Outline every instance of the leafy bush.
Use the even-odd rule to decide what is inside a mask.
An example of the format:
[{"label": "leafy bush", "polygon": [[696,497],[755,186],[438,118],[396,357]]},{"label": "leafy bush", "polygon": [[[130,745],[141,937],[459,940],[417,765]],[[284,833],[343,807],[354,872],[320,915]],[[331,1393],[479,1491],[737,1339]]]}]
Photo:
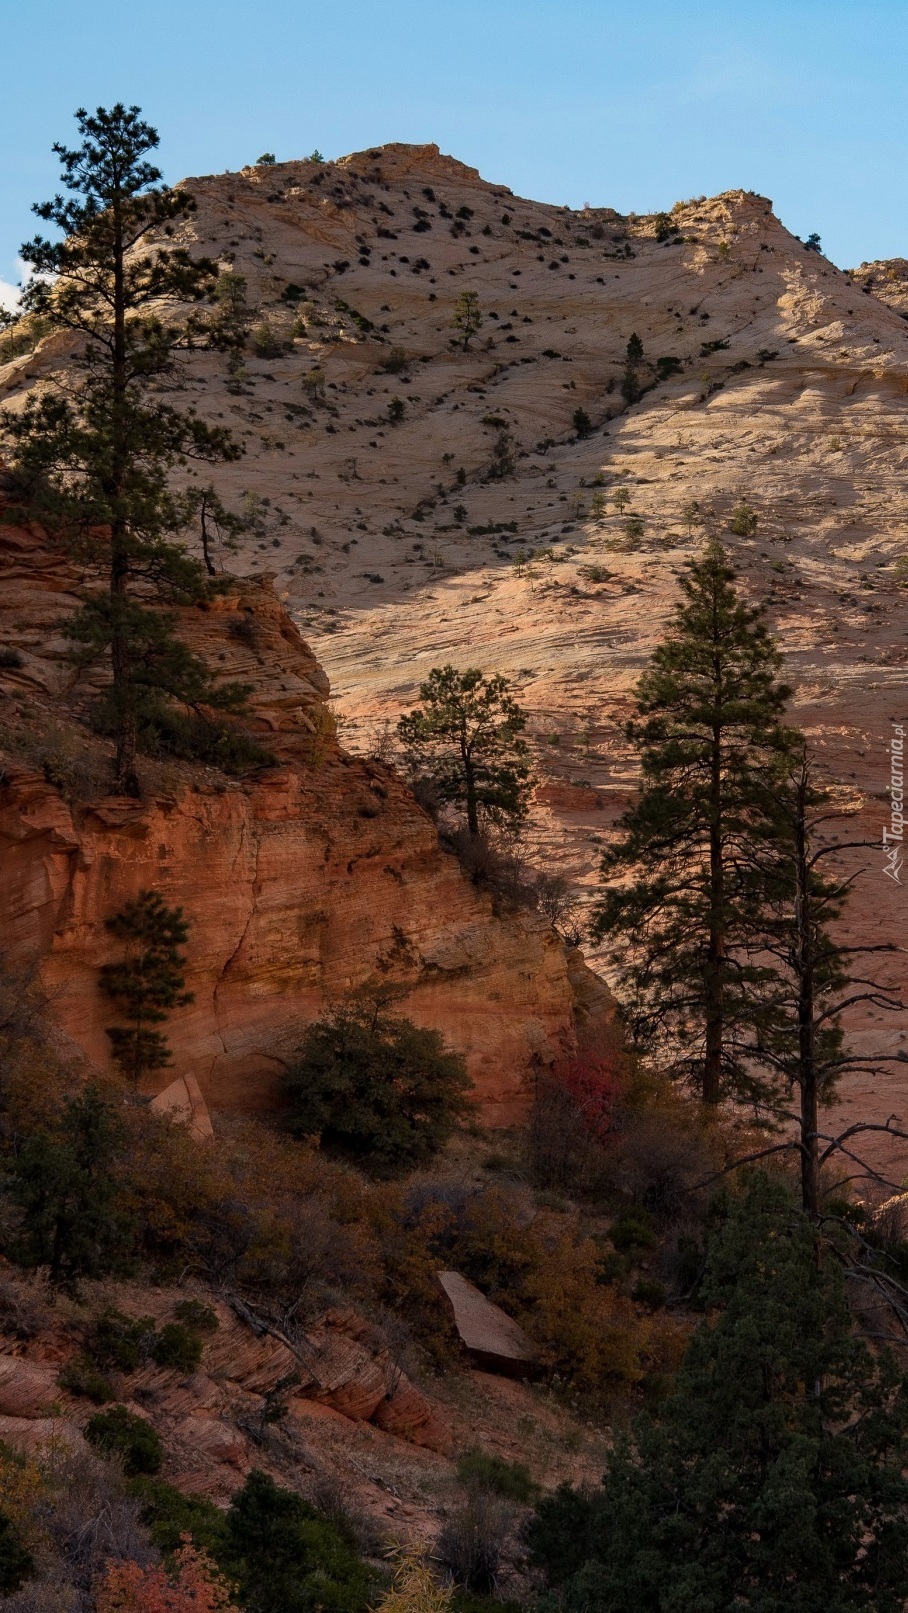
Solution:
[{"label": "leafy bush", "polygon": [[151,1317],[130,1318],[115,1309],[107,1309],[96,1318],[87,1336],[85,1348],[87,1357],[96,1367],[119,1370],[127,1373],[135,1370],[148,1359],[154,1334],[154,1323]]},{"label": "leafy bush", "polygon": [[471,1591],[487,1593],[494,1589],[506,1539],[512,1522],[511,1508],[501,1498],[486,1491],[476,1489],[469,1493],[464,1502],[453,1510],[444,1523],[437,1539],[438,1555],[460,1585]]},{"label": "leafy bush", "polygon": [[154,1544],[163,1552],[171,1555],[177,1551],[183,1538],[188,1535],[196,1546],[219,1561],[226,1555],[227,1524],[224,1512],[205,1497],[185,1493],[163,1480],[146,1476],[137,1476],[130,1483],[130,1493],[141,1503],[143,1523],[148,1527]]},{"label": "leafy bush", "polygon": [[87,1356],[81,1354],[65,1365],[58,1378],[59,1386],[73,1395],[91,1400],[95,1405],[102,1405],[116,1399],[115,1392],[109,1380],[101,1374]]},{"label": "leafy bush", "polygon": [[499,1456],[487,1453],[474,1446],[464,1452],[458,1464],[457,1475],[461,1483],[468,1487],[488,1492],[521,1504],[530,1504],[539,1492],[539,1487],[533,1479],[526,1465],[519,1462],[509,1462]]},{"label": "leafy bush", "polygon": [[589,435],[593,429],[591,420],[588,414],[583,408],[578,406],[575,410],[572,416],[572,424],[578,436],[585,437]]},{"label": "leafy bush", "polygon": [[394,346],[380,359],[378,367],[381,371],[391,374],[397,374],[407,368],[409,361],[403,348],[399,346]]},{"label": "leafy bush", "polygon": [[216,1313],[209,1305],[192,1298],[178,1302],[174,1309],[175,1317],[188,1328],[199,1334],[211,1334],[218,1331],[220,1324]]},{"label": "leafy bush", "polygon": [[0,1510],[0,1592],[5,1596],[18,1590],[24,1581],[33,1572],[34,1560],[31,1553],[24,1544],[13,1522],[4,1512]]},{"label": "leafy bush", "polygon": [[617,1063],[604,1057],[582,1056],[559,1066],[538,1081],[526,1135],[528,1157],[534,1180],[542,1187],[569,1189],[579,1193],[595,1189],[603,1171],[603,1147],[611,1130],[619,1091]]},{"label": "leafy bush", "polygon": [[240,775],[255,768],[273,766],[276,756],[239,725],[209,720],[202,716],[161,708],[151,719],[142,723],[139,737],[141,749],[147,755],[169,755],[214,766],[231,775]]},{"label": "leafy bush", "polygon": [[119,1196],[113,1170],[123,1140],[120,1116],[92,1085],[67,1100],[47,1130],[37,1132],[15,1153],[8,1177],[9,1193],[21,1212],[19,1228],[10,1250],[14,1258],[26,1268],[47,1266],[52,1283],[72,1283],[84,1276],[96,1276],[126,1267],[134,1248],[134,1231],[128,1209]]},{"label": "leafy bush", "polygon": [[656,1239],[651,1218],[643,1208],[629,1208],[621,1212],[611,1227],[609,1235],[614,1246],[618,1251],[628,1253],[650,1249],[654,1246]]},{"label": "leafy bush", "polygon": [[284,343],[279,339],[268,321],[264,319],[255,329],[252,336],[252,345],[256,356],[267,359],[281,356],[285,349]]},{"label": "leafy bush", "polygon": [[202,1341],[198,1334],[179,1323],[167,1323],[156,1337],[152,1349],[152,1356],[157,1365],[181,1371],[188,1375],[196,1371],[201,1361],[202,1353]]},{"label": "leafy bush", "polygon": [[269,1477],[255,1469],[232,1501],[226,1520],[226,1541],[220,1564],[236,1583],[242,1604],[258,1613],[366,1613],[377,1588],[376,1575],[359,1560],[340,1527],[321,1518],[298,1494],[280,1487]]},{"label": "leafy bush", "polygon": [[94,1414],[86,1423],[84,1433],[89,1443],[104,1454],[120,1456],[126,1476],[131,1477],[141,1474],[157,1474],[163,1461],[163,1450],[159,1436],[151,1424],[120,1404],[111,1410]]},{"label": "leafy bush", "polygon": [[359,1561],[345,1525],[324,1517],[296,1493],[280,1487],[269,1477],[254,1470],[225,1513],[204,1497],[186,1495],[160,1479],[136,1478],[129,1487],[142,1505],[142,1517],[157,1548],[171,1556],[187,1536],[198,1550],[206,1553],[238,1588],[241,1605],[257,1613],[313,1613],[320,1607],[327,1613],[364,1613],[378,1587],[375,1573]]},{"label": "leafy bush", "polygon": [[369,1169],[379,1174],[412,1167],[426,1160],[446,1142],[459,1118],[469,1110],[465,1095],[470,1084],[461,1056],[447,1049],[439,1032],[419,1028],[409,1019],[385,1014],[375,1005],[337,1007],[328,1017],[310,1025],[284,1083],[290,1129],[298,1136],[317,1136],[324,1143],[358,1159]]},{"label": "leafy bush", "polygon": [[641,1278],[634,1287],[632,1297],[636,1303],[644,1305],[653,1310],[660,1308],[665,1302],[666,1296],[665,1285],[657,1279],[649,1278]]},{"label": "leafy bush", "polygon": [[758,525],[758,515],[749,506],[743,498],[733,511],[729,521],[729,530],[736,535],[751,536],[756,532]]},{"label": "leafy bush", "polygon": [[20,669],[24,664],[24,660],[20,652],[14,648],[4,647],[0,647],[0,669]]},{"label": "leafy bush", "polygon": [[148,1613],[239,1613],[231,1599],[232,1588],[206,1555],[198,1553],[190,1543],[182,1542],[169,1565],[158,1564],[143,1566],[137,1562],[109,1562],[97,1592],[96,1613],[123,1613],[127,1610],[141,1610]]}]

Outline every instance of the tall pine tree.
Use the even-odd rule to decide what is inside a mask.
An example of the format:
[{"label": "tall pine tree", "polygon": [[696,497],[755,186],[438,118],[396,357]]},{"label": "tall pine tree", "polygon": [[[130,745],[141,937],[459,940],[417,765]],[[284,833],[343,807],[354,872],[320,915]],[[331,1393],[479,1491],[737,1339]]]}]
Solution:
[{"label": "tall pine tree", "polygon": [[553,1592],[552,1605],[566,1613],[859,1613],[903,1613],[908,1574],[908,1383],[893,1359],[870,1351],[856,1335],[845,1299],[841,1262],[778,1184],[761,1177],[755,1179],[711,1242],[700,1298],[709,1313],[690,1342],[676,1385],[658,1421],[644,1414],[609,1456],[602,1487],[590,1495],[564,1487],[541,1503],[528,1531],[532,1557]]},{"label": "tall pine tree", "polygon": [[[841,1019],[846,1010],[864,1004],[893,1013],[905,1008],[896,989],[865,974],[868,955],[894,952],[891,943],[861,944],[837,940],[834,931],[847,902],[854,877],[842,872],[841,859],[844,852],[866,845],[866,841],[844,840],[828,827],[842,818],[829,789],[821,786],[803,743],[786,775],[777,781],[766,803],[776,825],[778,852],[766,886],[763,944],[773,967],[771,987],[764,995],[763,1012],[754,1018],[753,1063],[763,1067],[780,1102],[771,1106],[779,1118],[794,1119],[801,1162],[802,1208],[816,1220],[821,1213],[821,1164],[838,1150],[838,1139],[826,1138],[827,1148],[821,1147],[820,1108],[833,1099],[841,1075],[876,1074],[881,1064],[895,1062],[898,1055],[853,1052],[846,1044]],[[854,1147],[855,1132],[877,1128],[869,1121],[849,1128],[848,1139]],[[789,1112],[791,1097],[795,1100],[795,1114]]]},{"label": "tall pine tree", "polygon": [[699,560],[687,564],[673,629],[636,687],[637,716],[627,731],[641,753],[642,785],[638,800],[621,821],[625,837],[604,855],[602,869],[607,886],[594,914],[593,934],[614,942],[635,1036],[640,1044],[658,1051],[713,1104],[726,1094],[750,1095],[756,1074],[743,1054],[767,972],[757,956],[765,893],[763,862],[774,836],[766,786],[783,771],[792,740],[781,719],[790,691],[777,680],[781,659],[758,610],[739,598],[733,570],[720,543],[712,539]]},{"label": "tall pine tree", "polygon": [[160,171],[147,160],[159,137],[134,108],[119,104],[91,115],[80,108],[76,115],[81,141],[74,150],[56,144],[67,193],[35,207],[38,216],[62,232],[59,240],[38,236],[23,246],[21,255],[33,272],[23,299],[26,309],[73,336],[68,372],[55,387],[29,399],[21,412],[0,417],[29,515],[40,519],[82,556],[103,586],[86,593],[81,610],[66,629],[77,644],[77,662],[107,661],[111,682],[99,716],[116,738],[116,785],[124,794],[138,794],[136,756],[144,726],[174,700],[194,708],[242,709],[245,692],[239,685],[216,685],[203,661],[178,642],[173,615],[160,606],[199,601],[207,589],[203,569],[175,538],[183,522],[181,502],[170,491],[169,474],[177,463],[234,459],[240,452],[227,432],[204,424],[191,409],[181,410],[164,397],[176,380],[178,351],[191,345],[220,340],[218,322],[191,307],[214,295],[217,265],[169,242],[195,206],[189,194],[162,186]]},{"label": "tall pine tree", "polygon": [[439,801],[464,811],[470,839],[478,839],[484,822],[516,830],[525,817],[531,785],[528,743],[522,737],[527,717],[511,694],[507,679],[500,675],[486,678],[480,670],[471,667],[461,673],[450,664],[432,670],[419,691],[421,704],[399,719],[398,732],[412,777],[429,784]]}]

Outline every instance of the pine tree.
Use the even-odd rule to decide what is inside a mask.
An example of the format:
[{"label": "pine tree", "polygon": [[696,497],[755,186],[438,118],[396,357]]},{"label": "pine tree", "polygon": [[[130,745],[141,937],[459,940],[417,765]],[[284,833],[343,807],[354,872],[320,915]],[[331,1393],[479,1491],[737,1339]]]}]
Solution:
[{"label": "pine tree", "polygon": [[197,529],[203,564],[209,577],[215,577],[223,567],[223,561],[216,565],[216,556],[236,553],[244,535],[255,530],[258,523],[254,513],[238,514],[229,510],[223,503],[211,483],[191,490],[184,496],[183,515],[186,528]]},{"label": "pine tree", "polygon": [[[897,1055],[852,1052],[845,1044],[841,1018],[846,1009],[862,1002],[885,1012],[903,1010],[897,991],[854,970],[867,955],[894,951],[890,944],[863,945],[836,941],[830,929],[842,917],[853,879],[835,870],[835,861],[845,851],[867,843],[828,836],[826,826],[840,818],[828,790],[819,786],[805,747],[801,747],[785,777],[778,781],[768,803],[778,834],[778,855],[767,891],[764,946],[775,967],[767,1008],[756,1024],[752,1060],[766,1068],[780,1099],[795,1095],[803,1210],[815,1219],[821,1214],[820,1165],[837,1150],[836,1138],[821,1152],[818,1110],[833,1099],[837,1082],[843,1074],[876,1074],[881,1063],[893,1062]],[[831,875],[824,872],[833,858]],[[857,1130],[871,1129],[859,1122]]]},{"label": "pine tree", "polygon": [[188,938],[188,927],[180,908],[168,908],[157,892],[145,890],[106,923],[107,928],[129,947],[126,959],[101,967],[100,985],[108,996],[122,1007],[130,1022],[128,1026],[108,1029],[114,1059],[124,1075],[137,1085],[146,1076],[171,1064],[171,1053],[166,1037],[153,1027],[166,1021],[168,1010],[191,1003],[194,994],[184,991],[186,957],[178,950]]},{"label": "pine tree", "polygon": [[754,1180],[712,1242],[700,1298],[708,1313],[688,1347],[676,1386],[658,1422],[643,1415],[610,1455],[601,1488],[590,1496],[564,1487],[541,1503],[528,1531],[532,1556],[565,1613],[720,1613],[747,1608],[766,1613],[903,1613],[908,1571],[908,1382],[890,1357],[872,1353],[855,1335],[845,1299],[841,1265],[830,1249],[820,1250],[812,1223],[794,1209],[784,1187],[762,1176]]},{"label": "pine tree", "polygon": [[458,1120],[469,1112],[469,1080],[462,1056],[448,1048],[439,1032],[417,1026],[411,1020],[386,1013],[379,997],[335,1008],[326,1018],[310,1024],[283,1081],[288,1128],[298,1136],[318,1136],[325,1146],[338,1148],[378,1174],[410,1169],[430,1158],[448,1140]]},{"label": "pine tree", "polygon": [[120,1150],[122,1133],[115,1112],[94,1086],[67,1102],[58,1125],[53,1131],[38,1133],[26,1142],[10,1168],[10,1190],[23,1215],[14,1244],[15,1257],[25,1267],[48,1267],[52,1283],[71,1281],[83,1276],[100,1276],[121,1266],[132,1248],[132,1228],[117,1204],[119,1189],[113,1172]]},{"label": "pine tree", "polygon": [[177,353],[188,346],[221,341],[216,322],[186,308],[214,295],[217,265],[166,243],[195,206],[189,194],[166,188],[146,155],[158,145],[158,133],[140,119],[139,108],[119,105],[91,116],[80,108],[76,116],[82,143],[72,150],[56,144],[67,192],[33,209],[63,234],[59,241],[38,237],[22,246],[22,257],[34,272],[23,298],[26,308],[74,337],[66,381],[28,400],[21,413],[0,415],[0,420],[28,510],[79,554],[105,587],[87,592],[81,610],[65,629],[76,642],[78,665],[106,659],[112,680],[99,718],[116,736],[116,785],[124,794],[138,794],[136,758],[144,723],[170,701],[231,711],[242,709],[245,692],[238,684],[216,686],[202,659],[186,651],[176,638],[173,617],[155,606],[200,601],[206,592],[204,572],[175,538],[181,527],[181,504],[167,485],[171,468],[190,459],[213,461],[238,458],[239,450],[227,432],[205,425],[192,410],[181,411],[163,397],[177,377]]},{"label": "pine tree", "polygon": [[621,393],[627,403],[632,404],[638,400],[641,394],[639,379],[639,367],[644,357],[644,348],[639,336],[634,331],[627,342],[624,371],[621,384]]},{"label": "pine tree", "polygon": [[413,775],[429,783],[439,801],[464,809],[471,840],[479,837],[482,820],[513,829],[526,817],[530,783],[528,747],[522,737],[527,718],[510,693],[508,682],[503,676],[486,677],[476,668],[459,673],[451,664],[433,669],[419,691],[422,704],[400,719],[398,730]]},{"label": "pine tree", "polygon": [[483,323],[483,317],[479,304],[478,294],[474,291],[466,290],[458,296],[452,317],[452,326],[462,339],[463,350],[466,351],[472,338],[477,334]]},{"label": "pine tree", "polygon": [[620,943],[620,972],[637,1041],[670,1056],[677,1072],[698,1087],[705,1102],[716,1103],[724,1094],[749,1095],[754,1091],[754,1073],[743,1054],[769,971],[756,960],[766,891],[762,859],[773,839],[769,784],[782,773],[791,740],[780,720],[790,691],[776,680],[781,659],[758,611],[743,604],[735,588],[735,575],[719,542],[710,541],[701,559],[687,565],[673,631],[657,650],[636,691],[638,717],[627,730],[642,755],[642,786],[638,801],[621,821],[625,838],[605,854],[601,868],[606,882],[630,871],[628,884],[609,883],[594,915],[593,934]]}]

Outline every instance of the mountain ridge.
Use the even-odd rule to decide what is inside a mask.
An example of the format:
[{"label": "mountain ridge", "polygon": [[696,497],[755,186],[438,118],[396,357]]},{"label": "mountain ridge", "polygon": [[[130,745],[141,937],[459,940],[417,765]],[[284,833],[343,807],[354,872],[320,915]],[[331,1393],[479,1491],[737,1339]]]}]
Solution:
[{"label": "mountain ridge", "polygon": [[[766,198],[735,190],[640,218],[605,208],[574,210],[522,199],[430,146],[387,145],[326,164],[304,160],[185,181],[198,206],[179,241],[245,278],[250,317],[240,379],[219,354],[192,355],[186,388],[202,414],[237,431],[247,454],[215,477],[222,496],[236,507],[251,498],[259,527],[227,565],[271,577],[330,677],[345,744],[366,752],[385,749],[394,721],[431,667],[447,660],[506,673],[527,710],[540,783],[529,833],[532,853],[571,880],[583,908],[595,890],[600,847],[635,785],[635,763],[622,733],[634,681],[669,621],[679,567],[712,531],[728,545],[747,595],[766,604],[796,690],[793,712],[823,765],[848,794],[866,839],[880,840],[886,814],[888,724],[904,715],[908,647],[899,562],[906,550],[901,492],[908,458],[908,331],[899,309],[881,299],[882,266],[842,272],[783,228]],[[869,857],[848,924],[861,939],[894,940],[904,923],[903,894]],[[66,364],[59,338],[0,370],[0,387],[11,405]],[[475,290],[484,324],[466,351],[450,323],[457,297]],[[902,1083],[893,1075],[852,1100],[898,1110]],[[643,343],[635,401],[622,396],[631,334]],[[757,523],[751,532],[729,529],[742,499]],[[905,1033],[885,1027],[886,1051]]]}]

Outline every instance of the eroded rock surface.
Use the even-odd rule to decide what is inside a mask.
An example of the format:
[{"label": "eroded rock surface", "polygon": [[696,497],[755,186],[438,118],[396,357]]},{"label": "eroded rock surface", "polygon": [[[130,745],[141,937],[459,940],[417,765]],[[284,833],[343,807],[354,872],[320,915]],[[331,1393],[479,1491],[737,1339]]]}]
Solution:
[{"label": "eroded rock surface", "polygon": [[[273,1104],[277,1080],[306,1023],[363,983],[392,983],[401,990],[401,1011],[442,1032],[464,1055],[489,1121],[513,1119],[524,1103],[527,1073],[570,1052],[576,1041],[575,1001],[565,949],[546,921],[533,913],[501,918],[439,845],[434,826],[393,771],[380,762],[347,756],[334,738],[325,678],[268,584],[253,581],[204,611],[184,611],[182,629],[218,669],[253,683],[254,724],[274,752],[274,762],[240,783],[209,768],[151,768],[148,798],[138,803],[102,794],[109,757],[91,752],[88,730],[74,727],[93,691],[74,683],[57,623],[76,604],[74,571],[61,556],[49,556],[40,534],[0,528],[0,638],[27,646],[20,666],[0,669],[0,690],[12,717],[0,794],[0,932],[9,965],[38,964],[54,1017],[69,1041],[99,1067],[107,1062],[112,1006],[98,990],[98,970],[118,952],[104,921],[145,887],[184,909],[190,924],[187,984],[195,999],[167,1022],[177,1067],[213,1110],[253,1111]],[[85,785],[84,768],[98,768]]]}]

